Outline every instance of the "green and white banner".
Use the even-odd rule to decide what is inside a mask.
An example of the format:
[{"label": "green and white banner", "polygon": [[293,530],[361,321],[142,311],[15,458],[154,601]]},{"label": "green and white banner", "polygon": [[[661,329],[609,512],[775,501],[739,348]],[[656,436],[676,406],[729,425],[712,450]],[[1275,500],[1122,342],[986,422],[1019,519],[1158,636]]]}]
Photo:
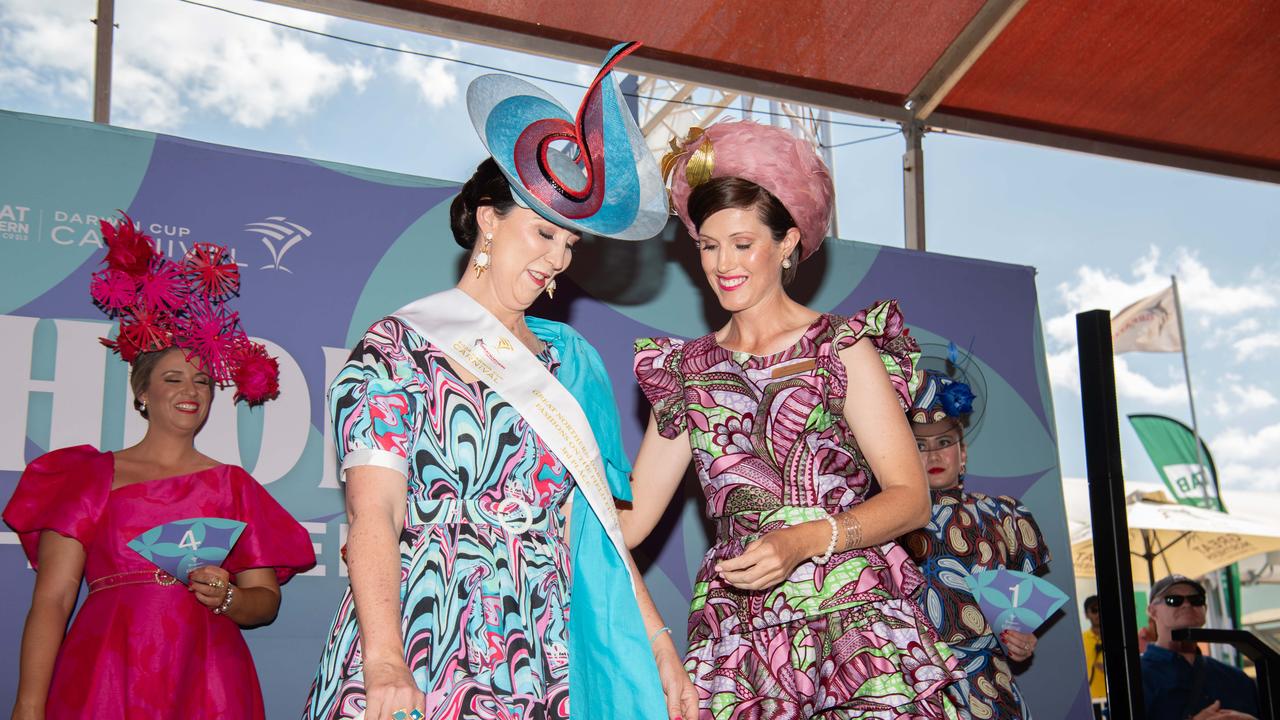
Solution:
[{"label": "green and white banner", "polygon": [[1178,503],[1214,510],[1222,510],[1217,488],[1216,470],[1207,446],[1201,440],[1199,454],[1197,454],[1195,432],[1180,421],[1160,415],[1146,414],[1134,414],[1127,417],[1168,489]]}]

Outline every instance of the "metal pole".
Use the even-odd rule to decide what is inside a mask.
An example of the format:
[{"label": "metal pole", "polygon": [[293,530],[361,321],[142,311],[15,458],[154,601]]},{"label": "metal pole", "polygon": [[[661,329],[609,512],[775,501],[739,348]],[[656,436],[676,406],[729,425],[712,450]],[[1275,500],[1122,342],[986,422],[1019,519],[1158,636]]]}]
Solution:
[{"label": "metal pole", "polygon": [[110,114],[114,19],[114,0],[97,0],[97,15],[93,22],[96,24],[96,44],[94,94],[93,119],[95,123],[110,124]]},{"label": "metal pole", "polygon": [[906,142],[906,149],[903,155],[904,206],[905,224],[905,248],[924,251],[926,247],[925,238],[925,216],[924,159],[922,141],[924,130],[923,124],[915,121],[903,123],[903,131]]},{"label": "metal pole", "polygon": [[[831,147],[832,141],[832,136],[829,111],[825,109],[818,110],[817,136],[822,157],[827,167],[834,186],[836,182],[834,159]],[[831,237],[840,238],[839,232],[838,211],[835,203],[833,203],[829,231]]]},{"label": "metal pole", "polygon": [[1108,628],[1103,650],[1110,711],[1112,718],[1140,718],[1145,716],[1138,651],[1136,618],[1116,400],[1110,313],[1104,310],[1094,310],[1076,315],[1082,410],[1096,572],[1102,626]]},{"label": "metal pole", "polygon": [[[1184,373],[1188,396],[1197,463],[1202,477],[1202,493],[1207,509],[1218,509],[1211,506],[1207,480],[1208,472],[1204,462],[1193,396],[1187,351],[1187,338],[1185,332],[1179,292],[1176,275],[1171,275],[1171,279],[1180,341],[1181,352],[1184,365]],[[1215,489],[1217,495],[1216,479],[1214,477]]]},{"label": "metal pole", "polygon": [[[1183,361],[1197,462],[1203,479],[1202,492],[1206,508],[1225,512],[1225,506],[1222,501],[1219,483],[1216,474],[1211,475],[1205,463],[1195,408],[1187,350],[1187,336],[1185,332],[1180,297],[1176,275],[1171,275],[1171,279]],[[1232,628],[1236,627],[1236,600],[1230,568],[1213,573],[1213,577],[1217,600],[1221,605],[1227,617],[1227,623]],[[1213,483],[1213,488],[1216,504],[1210,500],[1208,483],[1210,479]]]}]

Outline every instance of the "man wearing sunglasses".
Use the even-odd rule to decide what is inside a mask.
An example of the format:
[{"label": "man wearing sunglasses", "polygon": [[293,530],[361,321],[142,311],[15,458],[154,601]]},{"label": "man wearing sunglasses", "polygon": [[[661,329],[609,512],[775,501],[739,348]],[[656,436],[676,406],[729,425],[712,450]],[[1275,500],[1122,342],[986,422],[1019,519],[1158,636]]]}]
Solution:
[{"label": "man wearing sunglasses", "polygon": [[1203,627],[1206,617],[1206,590],[1197,580],[1174,574],[1157,581],[1151,588],[1148,612],[1156,627],[1157,637],[1142,654],[1141,661],[1146,717],[1150,720],[1238,720],[1256,717],[1259,713],[1256,689],[1252,681],[1240,670],[1202,655],[1194,643],[1172,641],[1172,632],[1177,629]]}]

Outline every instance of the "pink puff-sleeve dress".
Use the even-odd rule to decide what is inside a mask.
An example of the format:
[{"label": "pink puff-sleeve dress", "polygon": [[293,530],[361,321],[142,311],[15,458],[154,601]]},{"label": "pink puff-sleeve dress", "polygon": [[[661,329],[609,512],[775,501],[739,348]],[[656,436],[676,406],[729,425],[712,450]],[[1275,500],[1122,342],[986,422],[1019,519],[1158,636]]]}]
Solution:
[{"label": "pink puff-sleeve dress", "polygon": [[84,576],[90,591],[59,649],[46,706],[47,720],[93,717],[97,720],[191,720],[197,718],[264,718],[264,710],[256,670],[238,624],[201,605],[182,583],[168,576],[126,545],[133,538],[158,524],[195,517],[222,517],[246,522],[246,528],[222,566],[234,575],[252,568],[273,568],[280,583],[314,566],[315,559],[308,533],[242,468],[225,464],[192,473],[113,488],[114,456],[85,445],[48,452],[28,465],[2,517],[16,532],[34,568],[40,535],[46,529],[80,542],[85,548]]}]

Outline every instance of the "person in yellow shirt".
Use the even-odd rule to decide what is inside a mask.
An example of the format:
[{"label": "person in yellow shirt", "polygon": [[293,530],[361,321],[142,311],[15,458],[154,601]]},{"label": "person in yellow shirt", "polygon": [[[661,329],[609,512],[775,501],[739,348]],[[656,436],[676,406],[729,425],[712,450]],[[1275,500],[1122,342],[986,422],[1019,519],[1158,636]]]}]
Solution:
[{"label": "person in yellow shirt", "polygon": [[1106,700],[1106,684],[1104,670],[1104,661],[1099,599],[1095,594],[1085,599],[1083,603],[1084,614],[1090,623],[1090,627],[1082,632],[1082,637],[1089,681],[1090,695],[1095,700]]}]

